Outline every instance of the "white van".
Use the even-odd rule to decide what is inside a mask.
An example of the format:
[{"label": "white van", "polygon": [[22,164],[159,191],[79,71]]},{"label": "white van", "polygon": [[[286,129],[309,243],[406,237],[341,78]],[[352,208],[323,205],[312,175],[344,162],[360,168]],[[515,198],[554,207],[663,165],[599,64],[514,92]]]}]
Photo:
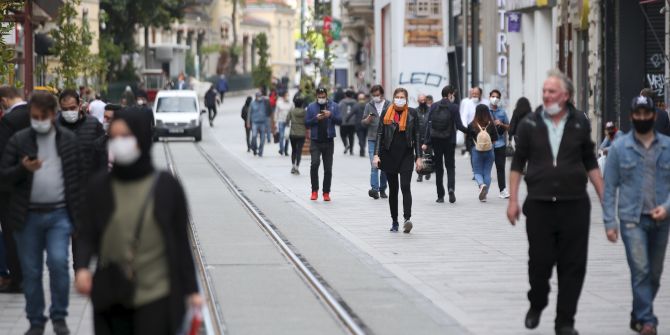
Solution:
[{"label": "white van", "polygon": [[155,123],[154,140],[157,140],[161,137],[194,137],[196,142],[202,140],[202,123],[200,119],[203,112],[200,107],[200,103],[196,92],[191,90],[167,90],[158,92],[154,102],[153,110]]}]

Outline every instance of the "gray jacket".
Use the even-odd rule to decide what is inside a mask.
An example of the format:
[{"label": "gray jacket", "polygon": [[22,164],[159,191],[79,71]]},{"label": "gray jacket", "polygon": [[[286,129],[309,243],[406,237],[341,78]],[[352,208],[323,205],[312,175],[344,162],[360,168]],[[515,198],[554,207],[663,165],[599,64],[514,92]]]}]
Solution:
[{"label": "gray jacket", "polygon": [[[378,113],[374,102],[370,101],[365,107],[363,116],[361,121],[361,125],[367,128],[368,131],[367,136],[368,140],[376,141],[378,128],[380,119],[380,113]],[[388,109],[390,105],[390,101],[385,100],[383,105],[382,112]],[[373,115],[369,120],[368,117],[371,113]]]},{"label": "gray jacket", "polygon": [[339,102],[339,107],[342,117],[343,122],[342,123],[343,126],[356,126],[356,118],[354,112],[357,101],[351,98],[346,98]]}]

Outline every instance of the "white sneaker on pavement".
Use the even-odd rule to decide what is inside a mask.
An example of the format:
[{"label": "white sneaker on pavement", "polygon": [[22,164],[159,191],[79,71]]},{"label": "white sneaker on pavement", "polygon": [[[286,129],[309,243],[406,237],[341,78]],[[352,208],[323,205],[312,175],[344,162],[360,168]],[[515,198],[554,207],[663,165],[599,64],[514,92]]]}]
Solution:
[{"label": "white sneaker on pavement", "polygon": [[506,199],[510,197],[510,195],[507,189],[506,188],[502,190],[499,195],[499,198],[504,199]]}]

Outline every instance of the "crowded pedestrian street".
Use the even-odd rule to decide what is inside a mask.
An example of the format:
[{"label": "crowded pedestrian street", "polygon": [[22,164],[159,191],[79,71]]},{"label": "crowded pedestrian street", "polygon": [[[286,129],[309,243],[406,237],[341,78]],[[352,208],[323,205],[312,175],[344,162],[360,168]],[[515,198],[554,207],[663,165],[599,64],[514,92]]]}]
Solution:
[{"label": "crowded pedestrian street", "polygon": [[[243,123],[238,117],[245,96],[228,97],[213,127],[205,127],[202,142],[168,139],[154,144],[153,159],[158,167],[173,169],[186,189],[200,258],[211,287],[212,299],[228,334],[340,334],[348,332],[298,273],[298,269],[279,251],[279,247],[259,225],[222,178],[232,181],[236,190],[273,226],[337,297],[367,333],[382,334],[552,334],[555,309],[547,307],[538,330],[524,330],[523,319],[526,308],[528,244],[523,223],[511,227],[505,216],[507,200],[492,195],[487,203],[480,202],[466,155],[456,158],[456,203],[435,203],[434,180],[412,181],[414,206],[412,234],[388,233],[387,200],[368,197],[369,159],[342,153],[344,147],[336,140],[333,168],[332,202],[310,201],[309,194],[308,156],[303,157],[303,170],[300,175],[290,174],[290,158],[277,154],[278,144],[267,144],[262,159],[246,151]],[[583,334],[621,334],[629,314],[631,297],[628,271],[622,243],[610,244],[605,237],[601,211],[591,189],[592,207],[587,274],[575,323]],[[23,300],[22,295],[0,295],[0,333],[21,334],[24,329]],[[91,304],[72,290],[69,320],[73,334],[92,334]],[[656,300],[655,312],[661,320],[670,318],[670,297],[662,288]],[[556,281],[553,277],[550,302],[556,299]],[[670,284],[666,276],[660,287]]]}]

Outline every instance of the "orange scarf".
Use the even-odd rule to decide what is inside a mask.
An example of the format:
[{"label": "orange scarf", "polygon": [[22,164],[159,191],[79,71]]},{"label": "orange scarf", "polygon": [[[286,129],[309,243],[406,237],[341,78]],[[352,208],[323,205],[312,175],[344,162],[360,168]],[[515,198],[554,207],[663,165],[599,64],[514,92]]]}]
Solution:
[{"label": "orange scarf", "polygon": [[[383,123],[386,125],[390,125],[394,120],[396,113],[394,104],[391,104],[387,110],[384,118]],[[405,131],[406,129],[407,120],[408,114],[408,107],[409,106],[405,105],[401,116],[400,117],[399,126],[400,124],[400,131]]]}]

